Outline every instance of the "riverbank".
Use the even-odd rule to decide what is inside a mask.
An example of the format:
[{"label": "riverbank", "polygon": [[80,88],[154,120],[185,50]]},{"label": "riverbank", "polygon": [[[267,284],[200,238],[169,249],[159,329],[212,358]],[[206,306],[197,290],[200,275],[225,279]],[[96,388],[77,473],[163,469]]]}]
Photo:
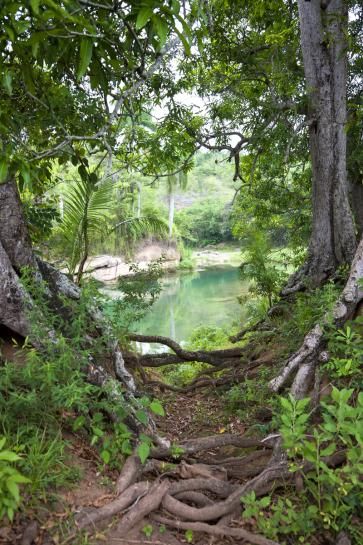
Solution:
[{"label": "riverbank", "polygon": [[[181,254],[175,244],[159,241],[149,243],[145,243],[138,248],[132,260],[127,260],[124,256],[104,255],[92,256],[87,260],[85,270],[87,275],[103,283],[114,282],[120,277],[134,274],[130,267],[136,264],[141,270],[146,269],[151,262],[159,259],[163,259],[162,266],[166,272],[175,272],[179,267],[181,260]],[[195,269],[199,270],[212,267],[225,266],[237,267],[241,261],[241,253],[238,248],[224,245],[218,245],[200,249],[196,249],[191,252],[191,260]]]}]

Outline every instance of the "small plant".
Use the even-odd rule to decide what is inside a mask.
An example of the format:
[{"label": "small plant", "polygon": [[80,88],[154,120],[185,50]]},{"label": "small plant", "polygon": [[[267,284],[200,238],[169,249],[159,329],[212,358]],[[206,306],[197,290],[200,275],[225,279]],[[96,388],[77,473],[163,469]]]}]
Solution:
[{"label": "small plant", "polygon": [[152,535],[154,530],[152,525],[148,524],[142,528],[142,531],[147,538],[150,538]]},{"label": "small plant", "polygon": [[188,543],[192,543],[193,542],[194,534],[192,530],[189,529],[185,531],[185,536],[186,540]]},{"label": "small plant", "polygon": [[[280,541],[283,535],[289,536],[289,543],[293,537],[297,543],[309,545],[311,536],[319,531],[329,532],[334,535],[343,530],[348,530],[351,536],[356,539],[355,543],[360,543],[362,535],[359,527],[356,523],[363,497],[363,485],[361,479],[363,468],[363,393],[355,397],[353,389],[338,389],[334,388],[332,392],[332,403],[322,403],[321,423],[311,431],[309,399],[297,400],[291,395],[287,398],[280,398],[281,409],[280,428],[284,446],[290,460],[290,471],[299,473],[303,480],[305,493],[292,497],[278,497],[266,496],[258,499],[253,491],[240,499],[244,505],[243,517],[257,525],[258,530],[269,538]],[[329,464],[328,459],[340,451],[345,452],[345,463],[335,467]]]},{"label": "small plant", "polygon": [[257,499],[254,491],[253,491],[240,499],[245,507],[242,515],[244,519],[255,521],[260,532],[269,538],[276,540],[283,535],[293,536],[298,537],[298,543],[309,545],[307,540],[314,530],[314,522],[317,512],[317,507],[310,505],[294,505],[290,499],[279,498],[274,502],[270,495]]},{"label": "small plant", "polygon": [[[332,403],[322,403],[322,422],[308,434],[309,411],[308,413],[309,400],[296,400],[291,396],[287,398],[281,398],[281,405],[284,412],[281,417],[281,432],[284,444],[291,462],[291,471],[299,471],[303,477],[305,486],[314,500],[317,508],[318,523],[322,524],[324,528],[333,530],[337,532],[349,527],[352,523],[352,518],[363,498],[363,487],[360,477],[363,470],[363,393],[359,394],[355,402],[353,402],[353,389],[341,389],[333,388],[332,395]],[[335,468],[328,465],[325,459],[342,449],[346,452],[346,461],[344,466]],[[311,470],[304,471],[306,461],[310,464]]]},{"label": "small plant", "polygon": [[330,358],[325,367],[332,377],[342,378],[345,377],[352,377],[356,380],[360,373],[363,360],[363,338],[358,332],[354,331],[351,325],[347,325],[345,329],[340,329],[333,334],[329,342],[329,346]]},{"label": "small plant", "polygon": [[184,449],[178,445],[173,443],[170,448],[170,452],[172,456],[174,459],[178,459],[184,452]]},{"label": "small plant", "polygon": [[278,260],[273,256],[273,252],[270,240],[263,231],[251,228],[245,235],[245,243],[244,247],[246,259],[240,268],[242,278],[253,280],[250,289],[251,293],[267,298],[270,308],[273,302],[280,290],[282,285],[287,278],[287,274],[285,270],[285,260]]},{"label": "small plant", "polygon": [[142,319],[157,299],[162,289],[161,279],[163,272],[162,266],[163,258],[149,264],[146,269],[142,269],[137,265],[130,265],[131,276],[123,277],[119,280],[119,289],[123,292],[123,297],[118,299],[104,299],[103,304],[103,310],[105,315],[110,321],[115,331],[120,335],[125,335],[129,329],[131,325],[136,323]]},{"label": "small plant", "polygon": [[6,516],[11,521],[13,520],[14,514],[21,502],[19,484],[24,483],[30,483],[30,480],[21,474],[14,466],[15,463],[20,461],[21,457],[13,451],[4,449],[7,439],[3,436],[0,440],[0,521]]}]

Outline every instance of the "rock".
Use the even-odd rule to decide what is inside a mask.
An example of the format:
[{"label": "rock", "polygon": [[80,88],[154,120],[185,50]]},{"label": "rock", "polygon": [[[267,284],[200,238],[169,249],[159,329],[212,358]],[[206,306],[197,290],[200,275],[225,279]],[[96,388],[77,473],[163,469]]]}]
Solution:
[{"label": "rock", "polygon": [[149,263],[157,260],[163,257],[164,261],[162,265],[165,270],[175,270],[179,264],[180,258],[180,253],[177,249],[175,243],[169,243],[161,241],[144,242],[139,245],[136,251],[132,262],[127,262],[123,256],[102,255],[91,257],[87,260],[85,268],[85,273],[91,276],[101,282],[114,282],[120,277],[134,274],[130,269],[131,264],[137,264],[142,269],[146,269]]}]

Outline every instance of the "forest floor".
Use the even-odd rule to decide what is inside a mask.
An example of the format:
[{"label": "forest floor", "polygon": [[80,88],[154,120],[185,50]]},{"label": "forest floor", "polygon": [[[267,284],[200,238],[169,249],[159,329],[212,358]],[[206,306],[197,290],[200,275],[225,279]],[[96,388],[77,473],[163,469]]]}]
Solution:
[{"label": "forest floor", "polygon": [[[144,519],[125,535],[120,535],[117,528],[121,513],[112,519],[98,523],[96,527],[90,528],[86,534],[72,532],[72,519],[81,511],[102,507],[114,498],[114,491],[119,472],[101,469],[102,463],[96,449],[91,447],[77,436],[69,432],[68,441],[68,455],[74,468],[80,470],[81,478],[73,487],[58,491],[54,498],[54,503],[42,505],[42,509],[29,507],[13,527],[0,528],[0,545],[9,545],[54,545],[112,545],[178,545],[189,543],[196,545],[212,545],[242,543],[242,541],[229,537],[214,537],[203,534],[170,529],[148,518]],[[164,393],[162,399],[165,410],[165,417],[157,417],[157,423],[160,433],[176,444],[184,440],[228,433],[243,435],[249,430],[240,418],[227,412],[224,397],[209,389],[186,394],[172,393]],[[194,455],[187,461],[193,464],[204,463],[219,465],[223,460],[248,454],[251,449],[241,449],[231,445]],[[240,517],[232,522],[232,527],[247,526]],[[36,537],[32,541],[32,529],[37,524]],[[165,464],[165,474],[170,468],[170,464]],[[261,459],[256,459],[257,466],[261,465]],[[161,400],[160,391],[154,394]],[[251,460],[249,464],[252,469],[255,461]],[[240,484],[240,479],[231,480]],[[250,523],[248,529],[253,531]],[[191,477],[185,474],[184,478]]]}]

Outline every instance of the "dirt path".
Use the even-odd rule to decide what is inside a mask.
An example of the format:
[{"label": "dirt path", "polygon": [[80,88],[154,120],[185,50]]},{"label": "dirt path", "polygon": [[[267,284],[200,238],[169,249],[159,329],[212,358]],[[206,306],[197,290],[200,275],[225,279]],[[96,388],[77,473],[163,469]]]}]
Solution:
[{"label": "dirt path", "polygon": [[[59,494],[56,504],[40,513],[32,513],[39,524],[37,537],[34,542],[38,545],[102,545],[106,544],[119,545],[179,545],[191,542],[196,545],[241,543],[239,539],[228,537],[208,536],[199,532],[171,529],[149,517],[142,518],[127,534],[120,533],[119,524],[128,509],[123,510],[118,516],[97,523],[96,527],[87,527],[87,532],[77,533],[72,532],[74,518],[81,513],[93,512],[113,500],[118,476],[118,471],[101,471],[99,457],[95,450],[74,436],[70,435],[69,455],[72,459],[73,464],[81,469],[83,476],[74,488],[65,490]],[[214,393],[202,392],[186,395],[168,393],[163,400],[166,413],[165,417],[159,418],[157,424],[161,434],[177,445],[186,440],[218,435],[233,434],[241,436],[246,432],[245,425],[236,417],[226,415],[224,398]],[[177,459],[165,464],[164,475],[173,482],[183,477],[182,471],[189,471],[191,462],[199,470],[205,460],[218,466],[224,460],[233,457],[245,455],[247,451],[231,446],[226,446],[219,449],[210,449],[202,453],[197,453],[179,464]],[[29,518],[19,523],[16,532],[5,534],[0,532],[0,544],[14,544],[29,545],[34,541],[19,541],[18,537],[22,535],[29,522]],[[241,516],[237,516],[232,524],[233,528],[242,528]],[[145,476],[150,481],[155,479],[156,475],[151,472]],[[240,483],[241,479],[231,477],[231,482]],[[222,468],[220,474],[225,481],[224,469]],[[185,473],[184,478],[191,476]],[[174,468],[178,468],[173,476]],[[171,471],[170,476],[165,475]],[[208,495],[213,498],[213,494]]]}]

